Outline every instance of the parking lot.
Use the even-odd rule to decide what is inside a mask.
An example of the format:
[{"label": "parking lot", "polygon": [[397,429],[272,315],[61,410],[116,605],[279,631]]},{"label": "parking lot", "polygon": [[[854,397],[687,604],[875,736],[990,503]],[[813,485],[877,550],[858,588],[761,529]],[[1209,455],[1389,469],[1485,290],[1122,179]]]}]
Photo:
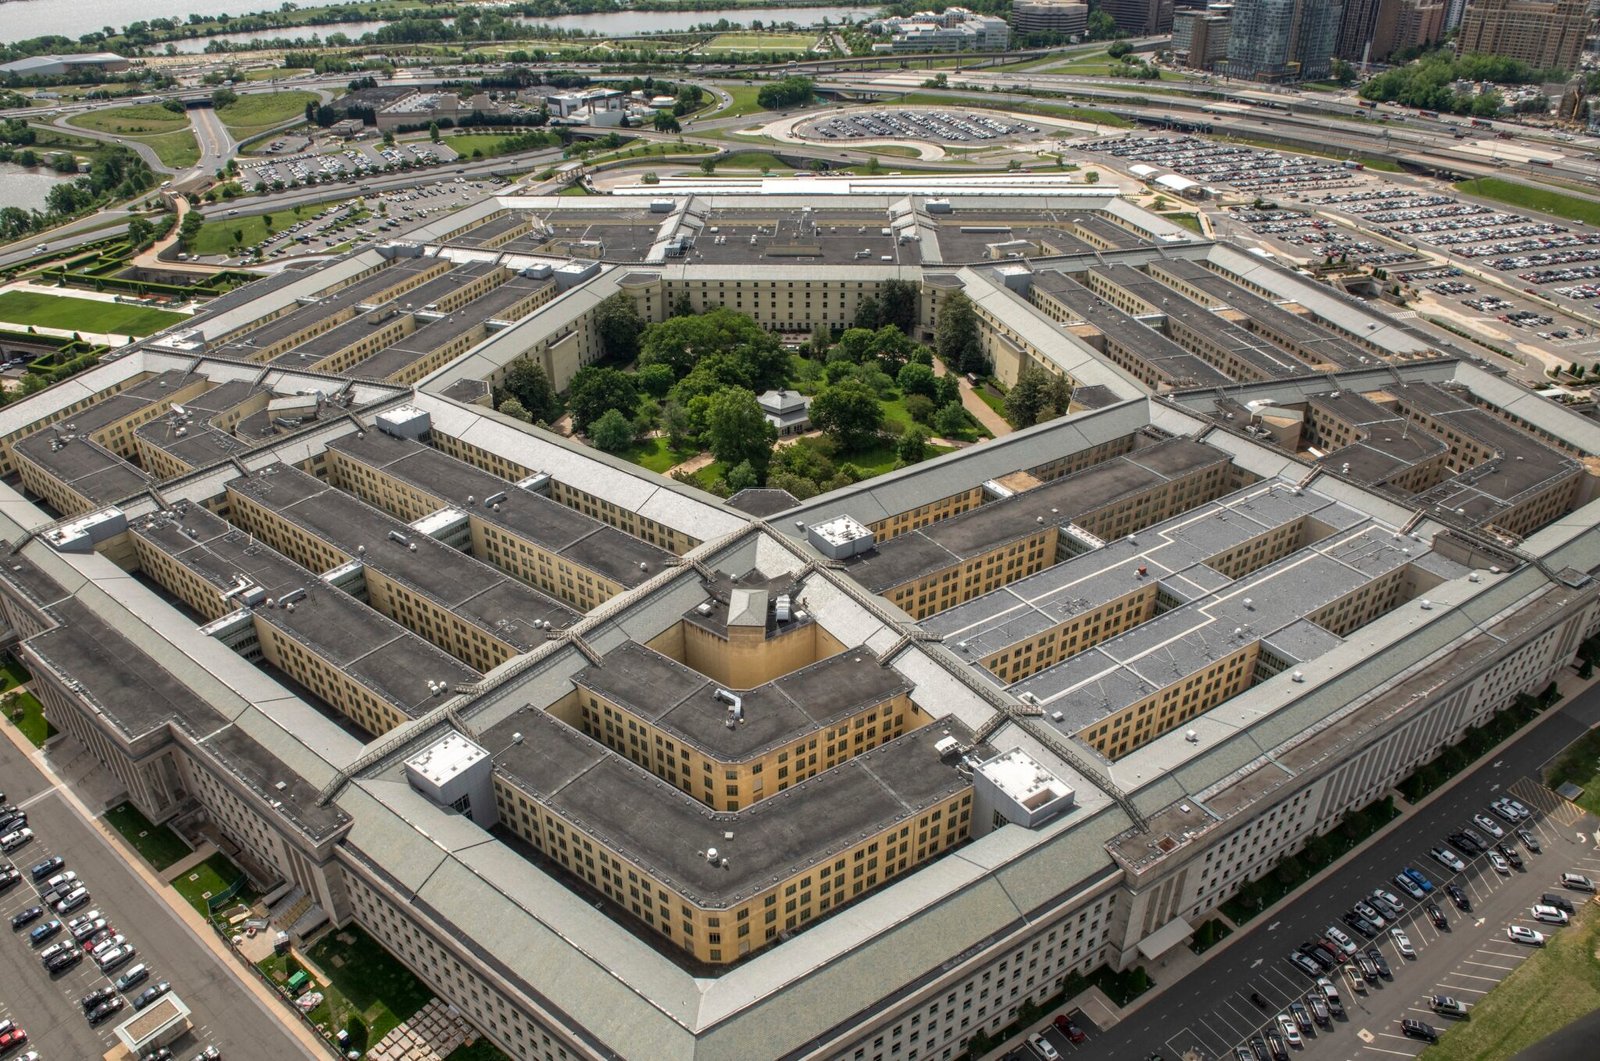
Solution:
[{"label": "parking lot", "polygon": [[1191,136],[1153,136],[1132,135],[1094,141],[1080,146],[1085,149],[1130,164],[1166,169],[1206,185],[1225,185],[1240,191],[1253,191],[1265,194],[1294,190],[1305,191],[1353,186],[1360,171],[1336,161],[1220,142]]},{"label": "parking lot", "polygon": [[[1586,228],[1577,229],[1445,195],[1425,193],[1402,188],[1381,188],[1315,197],[1306,201],[1360,218],[1380,234],[1396,241],[1426,244],[1463,258],[1479,260],[1487,267],[1507,273],[1555,264],[1600,258],[1592,246],[1600,243],[1600,235]],[[1556,269],[1548,278],[1528,281],[1546,284],[1577,277]],[[1522,273],[1523,279],[1536,274]]]},{"label": "parking lot", "polygon": [[427,142],[413,142],[388,146],[378,143],[350,143],[338,151],[321,154],[305,152],[292,155],[254,160],[241,160],[241,183],[258,191],[313,183],[319,181],[351,179],[368,174],[396,171],[408,163],[414,166],[433,166],[457,161],[457,154],[446,145]]},{"label": "parking lot", "polygon": [[872,139],[910,139],[951,143],[978,143],[1039,134],[1039,127],[999,114],[902,109],[891,111],[864,111],[835,116],[804,124],[797,131],[804,137],[827,140]]},{"label": "parking lot", "polygon": [[1332,257],[1346,264],[1385,267],[1417,260],[1417,256],[1365,238],[1338,224],[1315,216],[1307,211],[1280,208],[1262,209],[1240,206],[1227,207],[1226,216],[1256,234],[1281,244],[1288,253],[1299,256]]},{"label": "parking lot", "polygon": [[[1600,880],[1600,858],[1592,837],[1598,824],[1536,782],[1543,764],[1600,721],[1600,691],[1591,688],[1573,695],[1541,721],[1348,857],[1304,891],[1248,922],[1219,947],[1198,960],[1182,946],[1146,965],[1158,991],[1101,1029],[1089,1030],[1087,1041],[1069,1050],[1051,1041],[1063,1057],[1145,1060],[1154,1052],[1167,1061],[1181,1061],[1190,1049],[1203,1061],[1231,1061],[1295,999],[1303,1000],[1315,981],[1288,962],[1289,953],[1331,924],[1343,926],[1340,915],[1378,887],[1399,894],[1407,908],[1399,922],[1418,958],[1400,959],[1394,940],[1361,944],[1378,946],[1394,977],[1358,996],[1347,985],[1338,988],[1348,1017],[1316,1030],[1291,1056],[1330,1061],[1378,1061],[1419,1055],[1425,1043],[1404,1037],[1399,1020],[1418,1018],[1442,1030],[1447,1022],[1432,1013],[1427,998],[1443,993],[1472,1006],[1528,956],[1526,950],[1504,938],[1508,925],[1533,925],[1529,909],[1543,892],[1561,892],[1576,905],[1590,896],[1558,887],[1560,873],[1573,870]],[[1544,853],[1524,856],[1525,869],[1500,876],[1482,856],[1470,861],[1464,874],[1448,873],[1428,852],[1507,794],[1530,806],[1537,817],[1529,826]],[[1449,930],[1435,930],[1422,907],[1392,882],[1407,864],[1428,876],[1437,894],[1454,880],[1472,905],[1470,915],[1441,899]],[[1006,1045],[1020,1061],[1036,1058],[1019,1037]],[[1261,994],[1266,1009],[1251,1002],[1251,993]]]},{"label": "parking lot", "polygon": [[[192,1012],[193,1030],[172,1046],[178,1061],[199,1058],[207,1047],[216,1047],[223,1058],[274,1061],[304,1055],[297,1042],[280,1028],[279,1017],[242,989],[224,961],[203,945],[102,835],[89,828],[65,800],[8,740],[0,740],[0,772],[9,804],[26,812],[33,840],[2,857],[19,871],[19,879],[0,893],[0,916],[4,917],[0,951],[0,1020],[10,1020],[29,1034],[28,1048],[37,1050],[44,1061],[86,1061],[103,1056],[115,1042],[113,1029],[134,1014],[132,1000],[148,987],[166,981]],[[38,954],[59,941],[75,947],[65,923],[95,909],[135,952],[107,975],[88,954],[69,969],[53,975],[43,967]],[[13,930],[12,917],[42,903],[43,882],[34,882],[29,868],[54,855],[64,864],[50,873],[75,872],[90,894],[81,906],[64,915],[51,912]],[[149,970],[148,979],[121,992],[125,1005],[97,1027],[91,1027],[79,1000],[142,962]],[[64,926],[35,945],[29,932],[54,917]]]}]

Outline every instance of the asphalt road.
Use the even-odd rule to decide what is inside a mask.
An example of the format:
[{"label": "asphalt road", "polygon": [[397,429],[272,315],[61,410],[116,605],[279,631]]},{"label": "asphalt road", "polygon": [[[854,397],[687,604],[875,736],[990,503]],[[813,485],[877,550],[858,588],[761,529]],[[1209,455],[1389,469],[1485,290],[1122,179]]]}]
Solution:
[{"label": "asphalt road", "polygon": [[[1527,950],[1505,939],[1506,924],[1533,925],[1527,909],[1543,891],[1562,891],[1555,883],[1562,871],[1575,870],[1600,877],[1600,853],[1576,832],[1595,823],[1566,824],[1574,815],[1539,813],[1535,819],[1544,854],[1525,853],[1526,870],[1503,879],[1481,857],[1469,863],[1465,874],[1453,875],[1428,856],[1428,850],[1508,791],[1532,806],[1540,766],[1600,720],[1600,691],[1591,690],[1573,700],[1383,838],[1359,852],[1312,892],[1259,918],[1217,956],[1174,983],[1129,1018],[1077,1047],[1056,1041],[1063,1057],[1145,1059],[1155,1052],[1168,1061],[1179,1061],[1191,1049],[1204,1061],[1229,1061],[1234,1047],[1258,1032],[1293,998],[1302,997],[1313,983],[1286,961],[1287,954],[1377,887],[1401,894],[1391,878],[1405,866],[1414,866],[1437,884],[1438,904],[1451,921],[1448,932],[1435,930],[1408,895],[1401,925],[1419,952],[1415,962],[1402,959],[1386,932],[1378,941],[1396,977],[1360,996],[1340,985],[1350,1016],[1311,1038],[1296,1057],[1368,1061],[1417,1055],[1424,1045],[1400,1035],[1399,1018],[1418,1018],[1442,1030],[1448,1022],[1428,1012],[1424,996],[1439,993],[1473,1004],[1527,956]],[[1460,914],[1441,890],[1453,878],[1469,893],[1474,910]],[[1274,1008],[1264,1011],[1249,1001],[1251,992],[1260,992]],[[1557,801],[1545,790],[1543,806],[1556,809]],[[1150,971],[1159,985],[1164,978],[1158,962]],[[1566,893],[1576,904],[1585,898],[1581,893]]]},{"label": "asphalt road", "polygon": [[87,824],[9,740],[0,740],[0,773],[8,800],[26,810],[37,839],[5,857],[22,871],[23,880],[0,897],[0,1019],[10,1018],[30,1034],[30,1045],[47,1061],[89,1061],[102,1056],[115,1042],[113,1028],[133,1013],[131,1005],[95,1030],[89,1027],[77,999],[109,981],[89,958],[57,978],[44,971],[28,938],[28,928],[12,933],[10,916],[40,901],[28,873],[29,866],[58,853],[92,891],[92,901],[78,913],[97,907],[138,950],[134,961],[148,964],[151,984],[166,979],[192,1012],[193,1031],[173,1046],[179,1059],[191,1058],[207,1045],[216,1045],[229,1061],[279,1061],[306,1056],[300,1046],[279,1024],[283,1015],[268,1010],[253,993],[243,990],[235,976],[153,892],[104,838]]}]

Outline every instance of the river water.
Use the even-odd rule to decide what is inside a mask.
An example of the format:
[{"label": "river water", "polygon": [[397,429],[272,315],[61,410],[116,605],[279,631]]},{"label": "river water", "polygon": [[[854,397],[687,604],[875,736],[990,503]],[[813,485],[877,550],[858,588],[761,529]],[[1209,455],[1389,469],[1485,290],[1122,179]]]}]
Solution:
[{"label": "river water", "polygon": [[43,209],[50,189],[62,181],[74,179],[72,175],[62,175],[46,169],[31,169],[8,163],[0,163],[0,207],[19,207],[25,209]]},{"label": "river water", "polygon": [[[5,29],[0,30],[0,40],[12,41],[53,34],[75,37],[110,25],[119,29],[131,22],[160,17],[186,19],[190,13],[242,15],[276,8],[272,0],[98,0],[92,4],[79,0],[8,0],[0,5]],[[825,17],[833,23],[863,19],[877,13],[873,7],[752,7],[717,11],[678,11],[612,12],[560,16],[547,19],[524,19],[520,21],[607,36],[619,36],[688,30],[697,25],[726,19],[731,23],[747,24],[752,20],[817,24]],[[342,32],[354,39],[385,24],[375,21],[217,36],[226,40],[268,39]],[[209,37],[174,42],[180,52],[202,52]]]}]

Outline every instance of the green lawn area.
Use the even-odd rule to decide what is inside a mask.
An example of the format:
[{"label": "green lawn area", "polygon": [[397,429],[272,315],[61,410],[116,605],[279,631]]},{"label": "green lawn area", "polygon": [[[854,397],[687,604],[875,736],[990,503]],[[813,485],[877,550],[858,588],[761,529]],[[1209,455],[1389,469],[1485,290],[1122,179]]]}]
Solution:
[{"label": "green lawn area", "polygon": [[32,675],[12,656],[0,657],[0,692],[7,691],[30,680]]},{"label": "green lawn area", "polygon": [[189,119],[186,113],[175,113],[158,104],[139,104],[127,106],[98,109],[68,118],[68,124],[99,132],[117,135],[151,136],[183,129],[189,127]]},{"label": "green lawn area", "polygon": [[1583,793],[1575,802],[1591,813],[1600,814],[1600,730],[1593,730],[1568,747],[1548,773],[1546,782],[1552,789],[1569,782],[1583,789]]},{"label": "green lawn area", "polygon": [[863,146],[858,149],[871,154],[895,157],[914,158],[920,158],[922,153],[915,148],[902,145],[888,144],[886,145],[877,145]]},{"label": "green lawn area", "polygon": [[123,304],[27,291],[0,292],[0,320],[16,324],[98,333],[145,336],[186,319],[182,314],[130,304]]},{"label": "green lawn area", "polygon": [[[390,955],[364,931],[353,925],[325,937],[311,947],[307,957],[330,979],[332,991],[325,991],[325,1003],[329,1008],[330,1026],[342,1027],[350,1011],[360,1015],[369,1027],[369,1043],[375,1043],[400,1022],[414,1014],[433,997],[432,992],[406,967]],[[313,1011],[313,1020],[318,1020],[317,1011]]]},{"label": "green lawn area", "polygon": [[1553,1032],[1600,1007],[1600,964],[1594,955],[1600,942],[1600,918],[1591,902],[1582,906],[1573,925],[1548,933],[1552,939],[1473,1006],[1470,1020],[1449,1025],[1439,1044],[1424,1050],[1421,1061],[1500,1061],[1511,1058]]},{"label": "green lawn area", "polygon": [[707,115],[709,117],[726,118],[761,113],[768,113],[757,101],[760,86],[748,85],[724,86],[732,101],[730,106]]},{"label": "green lawn area", "polygon": [[[300,214],[291,209],[262,214],[217,219],[204,223],[196,236],[191,253],[205,255],[238,253],[240,249],[256,245],[270,233],[283,231],[302,219],[311,216],[325,208],[342,209],[348,204],[348,200],[329,204],[318,204],[313,208],[303,208]],[[242,237],[236,241],[233,234],[237,231]],[[270,216],[271,224],[266,223]]]},{"label": "green lawn area", "polygon": [[1158,215],[1166,220],[1189,229],[1197,234],[1203,234],[1198,215],[1194,213],[1170,213]]},{"label": "green lawn area", "polygon": [[1590,224],[1600,224],[1600,202],[1498,178],[1486,177],[1460,182],[1455,185],[1456,189],[1465,193]]},{"label": "green lawn area", "polygon": [[815,35],[782,33],[723,33],[715,37],[700,48],[700,52],[735,51],[804,52],[810,49],[818,39]]},{"label": "green lawn area", "polygon": [[493,133],[467,133],[445,136],[440,139],[443,144],[450,147],[459,155],[465,157],[474,157],[474,152],[481,152],[482,157],[496,157],[502,153],[507,134]]},{"label": "green lawn area", "polygon": [[211,856],[173,882],[175,889],[202,915],[209,915],[207,901],[210,897],[221,893],[239,878],[241,871],[224,855],[219,852]]},{"label": "green lawn area", "polygon": [[19,691],[13,694],[13,700],[10,706],[10,712],[21,711],[23,716],[15,723],[23,734],[37,747],[42,747],[46,741],[57,733],[56,728],[44,718],[42,706],[36,697],[25,691]]},{"label": "green lawn area", "polygon": [[127,106],[99,109],[69,118],[68,124],[103,133],[131,138],[151,146],[164,165],[175,169],[187,168],[199,160],[199,151],[186,114],[174,113],[157,104],[139,104]]},{"label": "green lawn area", "polygon": [[751,171],[770,170],[789,170],[793,168],[768,152],[745,152],[741,151],[733,154],[717,163],[717,170],[747,170]]},{"label": "green lawn area", "polygon": [[657,437],[638,442],[614,455],[660,475],[687,457],[676,454],[669,446],[665,438]]},{"label": "green lawn area", "polygon": [[303,89],[272,92],[260,92],[242,95],[233,103],[217,110],[217,115],[232,133],[241,137],[253,134],[303,115],[306,104],[318,98],[315,93]]},{"label": "green lawn area", "polygon": [[105,812],[105,820],[159,872],[190,854],[191,850],[178,835],[165,825],[154,825],[130,803],[125,802]]}]

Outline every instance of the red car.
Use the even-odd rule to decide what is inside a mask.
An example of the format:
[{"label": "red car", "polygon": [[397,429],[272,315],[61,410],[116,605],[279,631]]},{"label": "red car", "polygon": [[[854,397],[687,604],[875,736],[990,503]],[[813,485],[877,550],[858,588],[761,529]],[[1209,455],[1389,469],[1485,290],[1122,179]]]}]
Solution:
[{"label": "red car", "polygon": [[1078,1044],[1085,1042],[1087,1038],[1086,1034],[1071,1020],[1064,1014],[1056,1015],[1053,1022],[1055,1026],[1071,1043]]},{"label": "red car", "polygon": [[8,1052],[25,1044],[28,1040],[28,1034],[24,1029],[15,1028],[0,1035],[0,1052]]}]

